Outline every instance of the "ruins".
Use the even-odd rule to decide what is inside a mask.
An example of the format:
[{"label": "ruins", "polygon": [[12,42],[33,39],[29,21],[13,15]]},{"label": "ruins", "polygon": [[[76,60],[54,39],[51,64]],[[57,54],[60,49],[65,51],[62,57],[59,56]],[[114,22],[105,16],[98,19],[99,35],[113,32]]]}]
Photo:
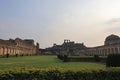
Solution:
[{"label": "ruins", "polygon": [[45,53],[43,54],[71,54],[73,55],[82,54],[80,55],[84,54],[84,50],[88,48],[83,44],[85,43],[76,43],[73,41],[68,40],[70,39],[65,39],[62,45],[53,44],[53,46],[45,49],[43,52]]},{"label": "ruins", "polygon": [[120,37],[116,35],[112,34],[108,36],[107,36],[104,42],[104,45],[93,47],[87,47],[83,44],[85,43],[76,43],[73,41],[68,40],[70,39],[65,39],[63,43],[64,44],[59,45],[55,44],[52,45],[54,46],[44,49],[39,49],[39,44],[38,42],[35,46],[34,41],[35,40],[29,39],[25,39],[23,40],[19,38],[17,38],[14,40],[15,39],[4,40],[0,39],[0,55],[3,55],[8,54],[13,55],[17,54],[19,55],[24,54],[28,55],[27,54],[33,55],[36,54],[40,54],[41,51],[41,54],[53,54],[51,55],[63,54],[78,55],[91,56],[95,55],[106,56],[109,54],[114,53],[120,53]]},{"label": "ruins", "polygon": [[62,45],[59,45],[55,44],[51,47],[47,48],[43,51],[45,55],[46,54],[65,54],[78,55],[91,56],[98,55],[103,56],[107,56],[108,54],[115,53],[120,53],[120,37],[116,35],[112,34],[108,36],[107,36],[104,42],[104,45],[93,47],[87,47],[82,43],[76,43],[73,41],[71,41],[67,39],[65,39]]},{"label": "ruins", "polygon": [[18,54],[19,55],[24,54],[28,55],[39,54],[39,46],[38,42],[35,46],[34,41],[35,40],[29,39],[25,39],[23,40],[19,38],[14,39],[16,40],[11,39],[7,40],[4,40],[0,39],[0,55],[3,55],[8,54],[13,55]]},{"label": "ruins", "polygon": [[87,49],[85,55],[94,55],[107,56],[108,54],[115,53],[120,53],[120,37],[116,35],[112,34],[107,37],[106,38],[104,42],[104,45],[99,46],[90,48]]}]

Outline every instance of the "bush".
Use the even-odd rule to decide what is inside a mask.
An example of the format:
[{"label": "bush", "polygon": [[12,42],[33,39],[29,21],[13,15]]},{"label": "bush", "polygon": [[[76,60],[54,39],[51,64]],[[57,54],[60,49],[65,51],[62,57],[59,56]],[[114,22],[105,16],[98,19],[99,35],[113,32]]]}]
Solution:
[{"label": "bush", "polygon": [[94,58],[96,62],[100,62],[100,57],[98,55],[94,55]]},{"label": "bush", "polygon": [[57,55],[57,58],[61,59],[62,61],[66,62],[70,61],[68,62],[96,62],[94,61],[99,62],[106,63],[106,61],[107,57],[102,57],[104,56],[99,57],[98,55],[93,56],[95,57],[91,56],[75,56],[61,55]]},{"label": "bush", "polygon": [[57,55],[57,58],[61,59],[63,62],[68,62],[69,60],[68,55]]},{"label": "bush", "polygon": [[15,54],[16,57],[18,57],[18,54]]},{"label": "bush", "polygon": [[106,65],[108,67],[120,67],[120,54],[109,54],[107,58]]},{"label": "bush", "polygon": [[70,62],[94,62],[95,61],[93,56],[70,56],[69,59]]},{"label": "bush", "polygon": [[10,57],[9,56],[8,52],[6,55],[6,58]]},{"label": "bush", "polygon": [[68,55],[64,55],[63,57],[63,61],[66,62],[68,62]]},{"label": "bush", "polygon": [[93,70],[85,70],[87,69],[76,71],[60,69],[59,68],[57,69],[53,68],[51,69],[47,68],[45,69],[30,69],[32,70],[24,69],[12,70],[0,71],[0,80],[120,80],[120,69],[115,69],[111,68],[109,69]]},{"label": "bush", "polygon": [[58,58],[62,60],[63,60],[63,57],[65,56],[61,55],[57,55],[57,59]]},{"label": "bush", "polygon": [[22,57],[24,54],[21,54]]}]

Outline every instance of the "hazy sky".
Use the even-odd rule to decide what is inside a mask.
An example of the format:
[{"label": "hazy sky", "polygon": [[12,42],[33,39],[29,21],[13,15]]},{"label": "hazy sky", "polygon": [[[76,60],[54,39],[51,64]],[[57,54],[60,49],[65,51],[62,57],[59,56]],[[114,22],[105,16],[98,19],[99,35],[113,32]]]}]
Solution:
[{"label": "hazy sky", "polygon": [[90,47],[102,45],[104,43],[105,37],[111,34],[115,34],[120,36],[120,0],[0,0],[0,38],[3,39],[7,39],[11,38],[15,39],[17,37],[25,39],[26,38],[31,39],[31,38],[35,40],[35,42],[39,42],[41,48],[52,46],[53,43],[62,44],[63,40],[65,39],[69,39],[78,43],[84,42],[85,45]]}]

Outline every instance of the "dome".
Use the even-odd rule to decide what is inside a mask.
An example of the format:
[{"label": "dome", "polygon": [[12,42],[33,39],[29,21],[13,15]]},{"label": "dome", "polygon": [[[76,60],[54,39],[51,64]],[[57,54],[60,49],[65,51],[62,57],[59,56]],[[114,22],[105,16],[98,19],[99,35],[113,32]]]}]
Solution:
[{"label": "dome", "polygon": [[109,36],[105,39],[105,45],[109,45],[116,44],[120,44],[120,37],[116,35],[113,34]]},{"label": "dome", "polygon": [[106,42],[107,41],[119,40],[120,39],[119,36],[113,34],[111,35],[106,38]]}]

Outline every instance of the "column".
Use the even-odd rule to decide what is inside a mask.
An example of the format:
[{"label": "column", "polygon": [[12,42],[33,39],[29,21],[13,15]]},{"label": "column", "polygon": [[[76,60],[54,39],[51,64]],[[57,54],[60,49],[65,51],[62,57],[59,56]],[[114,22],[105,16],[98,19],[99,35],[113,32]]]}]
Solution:
[{"label": "column", "polygon": [[120,53],[120,45],[118,48],[118,52]]},{"label": "column", "polygon": [[118,48],[115,48],[115,53],[118,53]]},{"label": "column", "polygon": [[2,53],[2,48],[0,46],[0,56]]},{"label": "column", "polygon": [[110,48],[108,48],[108,54],[110,54]]}]

